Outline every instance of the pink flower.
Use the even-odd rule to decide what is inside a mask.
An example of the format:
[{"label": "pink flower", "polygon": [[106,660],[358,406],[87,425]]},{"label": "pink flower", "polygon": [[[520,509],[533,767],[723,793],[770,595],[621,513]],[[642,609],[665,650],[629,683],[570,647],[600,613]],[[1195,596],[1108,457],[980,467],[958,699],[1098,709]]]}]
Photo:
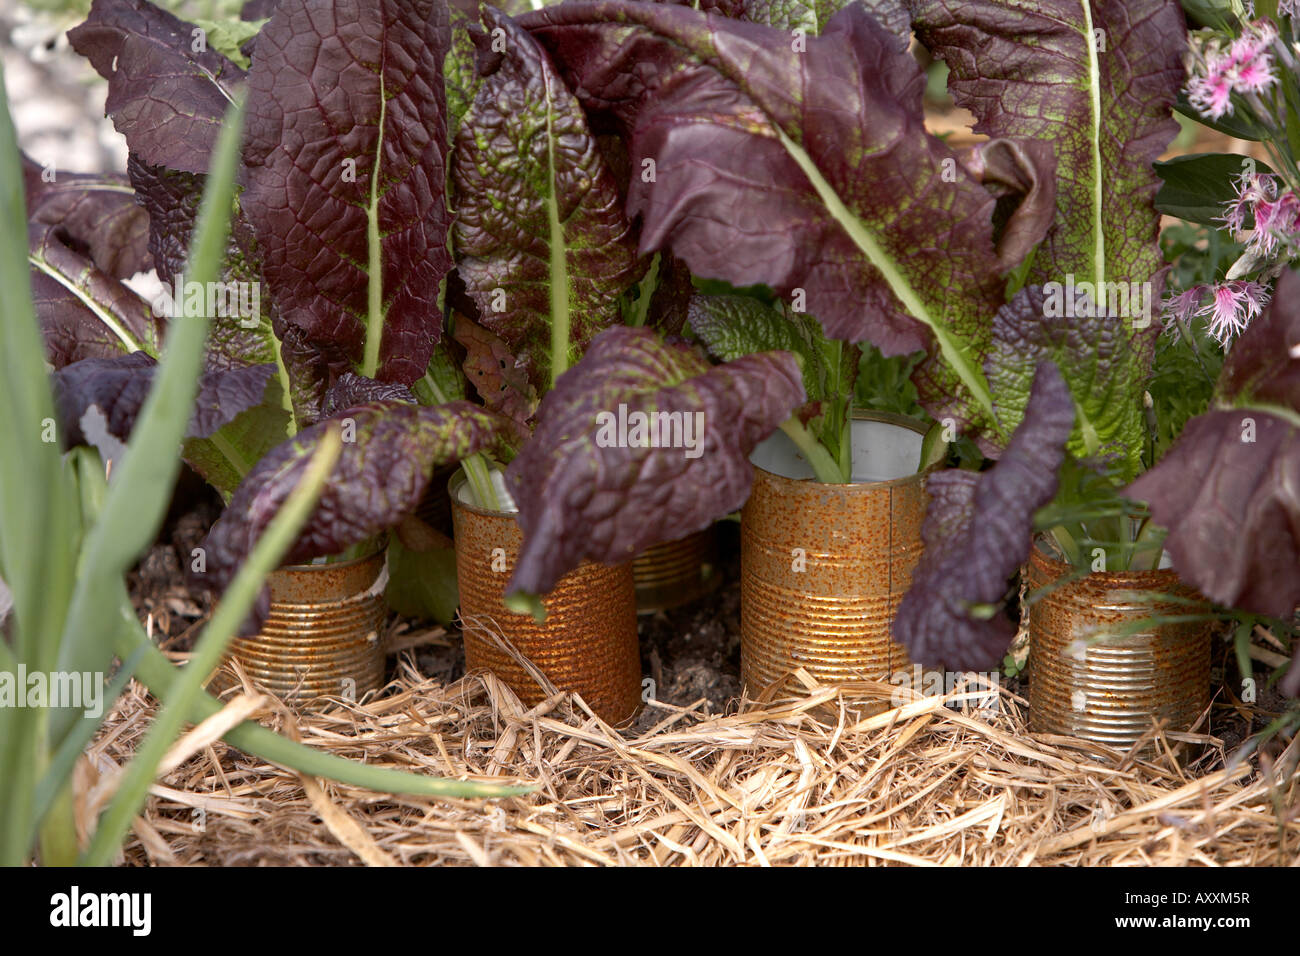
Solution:
[{"label": "pink flower", "polygon": [[1231,115],[1233,110],[1231,101],[1232,85],[1226,73],[1211,66],[1210,72],[1205,77],[1193,77],[1188,84],[1186,91],[1190,105],[1203,115],[1216,120],[1225,115]]},{"label": "pink flower", "polygon": [[1209,316],[1208,332],[1222,344],[1226,345],[1246,328],[1250,321],[1260,312],[1267,300],[1267,296],[1261,284],[1251,281],[1230,281],[1211,287],[1212,296],[1211,301],[1197,312],[1197,316]]},{"label": "pink flower", "polygon": [[1279,236],[1287,243],[1295,243],[1300,236],[1297,231],[1300,224],[1300,202],[1293,192],[1287,191],[1274,201],[1261,199],[1253,205],[1255,227],[1247,244],[1251,251],[1270,258],[1278,252]]},{"label": "pink flower", "polygon": [[1162,305],[1162,317],[1168,317],[1175,322],[1184,321],[1197,313],[1207,287],[1198,285],[1191,288],[1179,294],[1167,298]]},{"label": "pink flower", "polygon": [[1277,82],[1270,48],[1278,36],[1277,28],[1268,20],[1260,20],[1248,25],[1242,35],[1232,40],[1225,52],[1215,39],[1208,43],[1200,60],[1204,68],[1204,74],[1191,77],[1186,89],[1189,102],[1201,114],[1214,120],[1233,113],[1232,93],[1245,94],[1264,92]]}]

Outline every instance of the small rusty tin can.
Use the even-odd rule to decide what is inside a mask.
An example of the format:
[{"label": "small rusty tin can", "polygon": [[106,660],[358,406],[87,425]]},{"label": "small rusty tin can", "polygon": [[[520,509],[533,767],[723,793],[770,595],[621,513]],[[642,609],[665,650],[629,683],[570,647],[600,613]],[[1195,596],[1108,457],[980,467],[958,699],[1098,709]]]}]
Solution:
[{"label": "small rusty tin can", "polygon": [[337,563],[285,566],[271,573],[268,580],[271,596],[270,611],[258,635],[233,641],[231,653],[256,683],[281,697],[305,699],[328,695],[356,699],[382,685],[385,659],[380,641],[387,611],[380,577],[385,573],[385,553],[381,550],[366,557]]},{"label": "small rusty tin can", "polygon": [[897,453],[897,471],[906,472],[910,455],[910,472],[892,478],[836,484],[778,474],[756,464],[754,485],[741,519],[741,578],[742,680],[752,696],[799,666],[821,682],[834,684],[869,679],[886,679],[911,667],[905,650],[892,639],[890,629],[897,606],[909,586],[922,549],[920,531],[928,500],[924,485],[926,472],[917,472],[924,429],[910,419],[881,413],[860,413],[853,424],[870,423],[876,430],[902,429],[906,434]]},{"label": "small rusty tin can", "polygon": [[714,591],[722,580],[717,565],[717,542],[715,528],[711,527],[673,541],[660,543],[647,549],[632,562],[638,613],[646,614],[677,607],[698,599]]},{"label": "small rusty tin can", "polygon": [[502,679],[528,707],[542,702],[547,697],[540,684],[504,645],[503,640],[534,665],[559,690],[577,692],[603,720],[616,725],[631,721],[640,705],[641,679],[634,580],[631,563],[612,566],[586,562],[563,577],[543,600],[547,615],[540,625],[530,615],[511,612],[503,603],[505,588],[513,572],[523,538],[514,514],[480,509],[463,500],[460,493],[466,479],[460,471],[450,481],[461,617],[467,670],[488,669]]},{"label": "small rusty tin can", "polygon": [[[1212,623],[1203,621],[1140,624],[1146,618],[1194,613],[1196,607],[1159,599],[1162,594],[1198,599],[1199,594],[1181,582],[1173,570],[1094,572],[1047,591],[1029,607],[1029,725],[1032,732],[1073,736],[1126,751],[1159,721],[1169,730],[1186,732],[1209,704]],[[1029,585],[1033,589],[1049,586],[1071,572],[1070,566],[1046,553],[1041,542],[1033,549],[1029,564]]]}]

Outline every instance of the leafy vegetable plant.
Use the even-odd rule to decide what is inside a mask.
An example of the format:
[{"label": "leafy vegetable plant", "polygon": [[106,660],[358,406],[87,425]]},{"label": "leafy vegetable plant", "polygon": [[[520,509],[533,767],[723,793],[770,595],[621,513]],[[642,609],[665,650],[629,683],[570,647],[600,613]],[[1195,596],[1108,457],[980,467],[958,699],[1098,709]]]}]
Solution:
[{"label": "leafy vegetable plant", "polygon": [[[0,304],[6,318],[0,329],[6,372],[0,385],[9,413],[0,420],[0,441],[8,451],[0,460],[0,571],[13,599],[0,651],[6,694],[22,694],[25,703],[0,706],[0,862],[19,866],[37,854],[44,864],[108,864],[144,800],[160,760],[186,720],[206,718],[222,708],[200,688],[253,602],[264,577],[279,561],[307,516],[342,445],[337,430],[321,443],[296,486],[269,525],[198,640],[192,662],[179,674],[144,634],[128,599],[123,575],[157,533],[180,464],[176,453],[191,417],[209,321],[202,313],[175,324],[149,389],[139,398],[138,425],[127,446],[114,447],[109,474],[99,457],[80,447],[62,456],[51,436],[57,418],[41,350],[36,311],[21,244],[25,200],[17,147],[0,79]],[[133,674],[162,696],[164,705],[83,851],[78,848],[70,779],[75,763],[119,693]],[[460,796],[504,795],[517,790],[413,776],[382,768],[366,767],[296,744],[251,723],[228,732],[230,742],[286,766],[371,787]],[[215,148],[185,274],[195,282],[213,281],[217,275],[234,181],[242,111],[232,106]],[[46,698],[69,677],[81,685],[84,708]],[[105,407],[93,403],[77,425],[105,439]],[[123,663],[106,687],[98,687],[116,652]]]},{"label": "leafy vegetable plant", "polygon": [[[733,20],[682,6],[610,1],[549,7],[519,18],[557,61],[585,109],[620,125],[633,157],[652,164],[656,175],[630,181],[627,207],[642,218],[642,250],[672,249],[695,273],[742,286],[764,282],[782,300],[778,312],[735,300],[696,301],[690,327],[724,358],[775,342],[800,354],[808,399],[851,393],[851,377],[825,346],[833,340],[870,343],[887,356],[926,350],[913,375],[921,405],[942,426],[973,440],[994,467],[936,476],[926,534],[928,546],[894,630],[927,663],[973,668],[1000,656],[1011,629],[1001,610],[1036,529],[1051,528],[1071,558],[1085,567],[1099,546],[1112,568],[1133,557],[1150,560],[1152,544],[1132,534],[1119,489],[1141,470],[1148,441],[1142,398],[1158,326],[1150,314],[1163,280],[1151,163],[1178,129],[1170,114],[1182,79],[1183,14],[1172,1],[1051,3],[1031,9],[996,0],[975,3],[916,0],[902,4],[918,39],[950,67],[949,89],[990,140],[959,154],[926,131],[920,104],[926,78],[905,50],[906,22],[893,17],[901,5],[849,5],[812,30],[757,24],[757,4]],[[813,403],[798,422],[826,449],[796,438],[824,481],[834,479],[843,460],[842,413]],[[1114,193],[1132,198],[1118,207],[1103,200]]]}]

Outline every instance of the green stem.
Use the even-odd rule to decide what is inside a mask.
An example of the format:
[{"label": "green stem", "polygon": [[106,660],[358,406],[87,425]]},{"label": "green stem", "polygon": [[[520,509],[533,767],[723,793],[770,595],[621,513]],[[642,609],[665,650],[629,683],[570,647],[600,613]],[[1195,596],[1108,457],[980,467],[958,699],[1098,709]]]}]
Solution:
[{"label": "green stem", "polygon": [[370,195],[367,207],[368,281],[368,305],[367,328],[362,371],[366,377],[375,378],[377,373],[384,328],[384,319],[382,295],[382,250],[378,216],[380,172],[383,160],[383,137],[386,109],[386,98],[382,68],[379,74],[380,88],[379,92],[380,104],[377,139],[371,176]]},{"label": "green stem", "polygon": [[[534,787],[510,787],[444,779],[359,763],[288,739],[252,721],[245,721],[225,734],[224,739],[233,746],[279,767],[379,792],[442,797],[487,798],[511,796],[534,791]],[[128,606],[122,609],[122,626],[117,629],[114,652],[124,659],[141,652],[135,675],[154,695],[165,699],[171,695],[171,687],[183,676],[150,640]],[[189,702],[189,720],[195,724],[221,711],[223,705],[204,691]]]},{"label": "green stem", "polygon": [[555,144],[552,126],[553,109],[550,104],[550,73],[546,75],[547,95],[547,131],[550,193],[547,204],[550,238],[551,381],[552,386],[568,368],[570,331],[569,293],[564,229],[559,217],[558,191],[560,187],[556,173]]},{"label": "green stem", "polygon": [[298,433],[299,428],[292,401],[291,382],[288,370],[283,358],[282,347],[276,342],[273,350],[275,354],[278,375],[281,388],[281,405],[288,412],[289,420],[286,430],[286,437],[292,437]]},{"label": "green stem", "polygon": [[269,574],[278,566],[314,507],[327,477],[331,474],[342,448],[341,432],[336,424],[326,433],[293,492],[265,530],[218,605],[197,644],[189,664],[171,688],[163,707],[127,769],[115,796],[100,819],[84,859],[88,865],[108,866],[145,798],[159,764],[182,729],[191,704],[221,660],[238,627],[246,617]]},{"label": "green stem", "polygon": [[830,453],[794,416],[781,424],[780,428],[795,444],[813,469],[818,480],[827,483],[847,483],[849,478]]}]

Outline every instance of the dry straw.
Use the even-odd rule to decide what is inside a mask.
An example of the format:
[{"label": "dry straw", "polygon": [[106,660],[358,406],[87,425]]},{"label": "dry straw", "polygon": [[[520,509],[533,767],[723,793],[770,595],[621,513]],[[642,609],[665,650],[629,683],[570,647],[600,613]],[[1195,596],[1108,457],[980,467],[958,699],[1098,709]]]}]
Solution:
[{"label": "dry straw", "polygon": [[[683,708],[651,703],[636,732],[617,732],[593,716],[580,699],[557,693],[530,710],[491,675],[472,675],[448,686],[422,676],[404,653],[394,679],[378,699],[315,705],[296,713],[236,682],[227,695],[230,709],[176,744],[124,851],[132,864],[795,865],[1295,865],[1300,862],[1300,778],[1295,741],[1274,760],[1226,768],[1220,742],[1199,734],[1155,734],[1158,757],[1148,761],[1075,740],[1029,736],[1022,701],[1001,690],[996,712],[975,710],[984,692],[961,687],[945,697],[893,699],[899,689],[877,682],[825,688],[798,671],[769,700],[744,702],[732,714],[709,715],[703,703]],[[536,794],[488,803],[379,795],[282,771],[234,750],[217,739],[223,721],[251,714],[292,737],[350,758],[430,774],[536,783]],[[133,684],[77,768],[78,814],[84,834],[154,715],[156,702]]]}]

